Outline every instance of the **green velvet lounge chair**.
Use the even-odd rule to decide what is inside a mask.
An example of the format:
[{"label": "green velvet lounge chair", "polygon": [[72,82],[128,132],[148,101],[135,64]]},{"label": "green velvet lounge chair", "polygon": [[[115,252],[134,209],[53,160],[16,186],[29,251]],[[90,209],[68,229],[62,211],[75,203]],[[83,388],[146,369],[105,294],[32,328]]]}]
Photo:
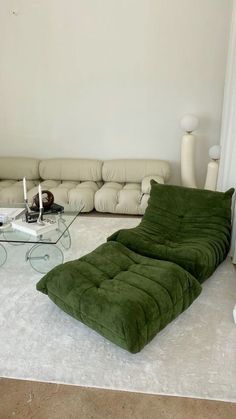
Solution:
[{"label": "green velvet lounge chair", "polygon": [[109,237],[108,241],[89,254],[79,259],[58,266],[43,277],[37,284],[37,289],[45,294],[64,311],[79,320],[119,346],[133,353],[140,351],[163,328],[191,305],[201,292],[201,283],[212,274],[217,267],[225,258],[229,250],[231,229],[231,200],[234,190],[232,189],[224,193],[158,184],[152,180],[151,193],[147,209],[139,226],[131,229],[119,230]]}]

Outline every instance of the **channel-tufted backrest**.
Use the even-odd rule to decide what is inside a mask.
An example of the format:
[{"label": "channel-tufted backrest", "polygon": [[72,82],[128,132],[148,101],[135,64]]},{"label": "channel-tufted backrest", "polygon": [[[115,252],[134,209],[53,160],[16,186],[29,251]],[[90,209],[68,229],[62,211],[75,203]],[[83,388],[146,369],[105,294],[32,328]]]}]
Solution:
[{"label": "channel-tufted backrest", "polygon": [[161,230],[165,235],[171,239],[176,240],[176,233],[179,238],[190,237],[198,238],[196,237],[216,238],[220,235],[224,243],[229,243],[231,224],[231,199],[234,192],[233,188],[224,193],[207,190],[196,189],[170,185],[161,185],[152,180],[151,183],[151,193],[147,210],[143,218],[143,223],[149,222],[160,231]]},{"label": "channel-tufted backrest", "polygon": [[40,176],[43,180],[48,179],[53,180],[76,181],[101,181],[102,177],[102,161],[94,159],[86,159],[54,158],[52,159],[46,159],[41,161],[39,166],[39,170]]},{"label": "channel-tufted backrest", "polygon": [[110,160],[104,161],[102,169],[102,175],[103,181],[108,182],[118,182],[122,183],[131,182],[136,182],[141,183],[143,179],[147,176],[151,175],[155,175],[161,177],[165,183],[169,179],[170,175],[170,166],[167,161],[150,159],[118,159],[116,160]]},{"label": "channel-tufted backrest", "polygon": [[229,251],[231,232],[231,200],[234,192],[233,188],[224,193],[182,187],[178,186],[157,184],[155,181],[151,181],[151,192],[147,209],[139,226],[133,229],[117,231],[108,239],[118,241],[132,250],[143,255],[159,259],[171,261],[181,266],[193,275],[201,282],[211,275],[219,264],[223,261]]},{"label": "channel-tufted backrest", "polygon": [[38,171],[39,164],[39,160],[34,158],[14,157],[0,157],[0,179],[15,180],[22,180],[23,177],[25,177],[29,180],[34,180],[39,179],[39,169]]}]

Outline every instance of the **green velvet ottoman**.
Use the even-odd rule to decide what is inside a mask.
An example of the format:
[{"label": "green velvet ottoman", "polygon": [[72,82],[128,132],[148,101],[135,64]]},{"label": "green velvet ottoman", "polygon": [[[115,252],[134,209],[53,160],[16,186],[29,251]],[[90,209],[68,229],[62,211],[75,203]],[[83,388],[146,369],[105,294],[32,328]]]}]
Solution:
[{"label": "green velvet ottoman", "polygon": [[82,322],[121,347],[133,353],[140,351],[155,335],[189,306],[201,292],[201,287],[197,280],[185,270],[174,263],[155,260],[135,253],[119,243],[109,241],[87,255],[75,261],[68,262],[55,268],[42,278],[37,285],[37,289],[46,294],[64,311]]}]

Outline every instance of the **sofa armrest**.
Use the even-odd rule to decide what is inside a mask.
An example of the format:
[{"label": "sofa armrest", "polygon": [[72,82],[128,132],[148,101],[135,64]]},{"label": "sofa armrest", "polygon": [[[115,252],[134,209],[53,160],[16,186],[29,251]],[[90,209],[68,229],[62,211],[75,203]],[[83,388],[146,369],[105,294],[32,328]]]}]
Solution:
[{"label": "sofa armrest", "polygon": [[159,183],[164,184],[164,180],[163,177],[155,175],[148,175],[150,176],[145,176],[142,181],[141,185],[141,189],[142,193],[146,194],[150,194],[151,186],[150,182],[152,179]]}]

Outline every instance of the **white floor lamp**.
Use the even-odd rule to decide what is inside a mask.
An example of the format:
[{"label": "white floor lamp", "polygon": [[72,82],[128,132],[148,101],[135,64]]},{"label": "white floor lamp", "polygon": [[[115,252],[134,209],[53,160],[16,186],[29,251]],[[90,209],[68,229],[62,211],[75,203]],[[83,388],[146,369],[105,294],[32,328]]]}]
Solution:
[{"label": "white floor lamp", "polygon": [[219,164],[221,149],[220,145],[213,145],[209,150],[209,156],[211,160],[208,164],[207,173],[204,189],[212,190],[216,190],[217,185],[217,181],[219,168]]},{"label": "white floor lamp", "polygon": [[199,124],[198,118],[193,115],[187,114],[181,119],[180,123],[181,127],[185,133],[182,138],[181,151],[181,177],[182,185],[188,187],[197,188],[195,176],[195,166],[194,162],[195,154],[195,136],[191,133],[196,130]]},{"label": "white floor lamp", "polygon": [[[181,151],[181,181],[183,186],[194,188],[197,188],[197,184],[195,174],[195,137],[193,133],[198,127],[199,121],[197,117],[191,114],[187,114],[180,120],[181,127],[185,133],[182,138]],[[206,179],[204,189],[212,190],[216,190],[218,173],[219,168],[220,150],[220,145],[213,145],[209,150],[209,156],[211,160],[208,164],[207,171]]]}]

